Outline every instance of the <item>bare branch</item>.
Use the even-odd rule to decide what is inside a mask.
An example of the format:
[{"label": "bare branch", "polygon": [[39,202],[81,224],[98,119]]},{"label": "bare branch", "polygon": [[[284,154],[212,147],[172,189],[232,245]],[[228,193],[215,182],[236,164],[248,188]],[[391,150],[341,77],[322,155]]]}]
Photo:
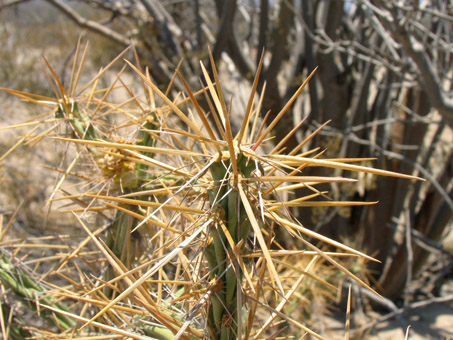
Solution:
[{"label": "bare branch", "polygon": [[180,40],[184,36],[183,32],[179,26],[175,22],[173,18],[159,1],[153,0],[139,0],[143,5],[147,11],[153,18],[155,22],[163,34],[165,41],[169,42],[174,52],[180,54],[181,52]]},{"label": "bare branch", "polygon": [[216,41],[215,45],[213,49],[213,54],[214,60],[219,60],[221,53],[226,50],[229,38],[233,33],[232,23],[233,21],[237,6],[237,4],[235,0],[223,2],[220,6],[220,4],[216,3],[217,7],[217,11],[220,15],[219,16],[220,23],[217,32]]},{"label": "bare branch", "polygon": [[273,42],[272,53],[272,59],[265,76],[269,79],[277,79],[277,74],[280,70],[285,57],[285,51],[288,45],[287,41],[289,32],[294,20],[293,0],[288,0],[281,3],[278,19],[277,27],[274,29],[272,37]]},{"label": "bare branch", "polygon": [[0,10],[4,9],[8,7],[20,4],[20,3],[24,3],[29,1],[31,0],[6,0],[8,1],[3,1],[0,5]]},{"label": "bare branch", "polygon": [[47,2],[53,5],[68,17],[81,27],[86,28],[92,31],[102,35],[124,46],[128,46],[130,44],[130,40],[126,37],[113,30],[94,21],[85,18],[81,16],[74,10],[64,2],[60,0],[47,0]]},{"label": "bare branch", "polygon": [[[268,27],[269,17],[269,5],[268,0],[261,0],[261,3],[259,19],[259,31],[258,44],[257,51],[259,52],[263,51],[266,46],[267,38]],[[256,58],[256,64],[260,63],[259,62],[260,57],[260,53],[258,53]]]},{"label": "bare branch", "polygon": [[[395,309],[391,308],[392,312],[385,315],[372,322],[367,324],[361,328],[361,333],[368,329],[373,327],[377,324],[393,318],[400,316],[404,313],[409,312],[416,309],[425,307],[435,303],[445,303],[449,302],[453,300],[453,295],[448,295],[443,297],[437,297],[431,298],[426,300],[413,303],[403,308]],[[381,301],[374,297],[369,292],[362,288],[360,288],[360,292],[363,293],[377,302]]]},{"label": "bare branch", "polygon": [[422,44],[413,36],[409,35],[404,27],[400,27],[397,32],[393,32],[393,36],[396,41],[400,43],[402,47],[407,54],[414,62],[417,66],[419,70],[422,82],[422,86],[428,95],[431,103],[448,122],[450,126],[453,126],[453,99],[446,96],[441,86],[441,82],[436,73],[435,68],[428,56]]},{"label": "bare branch", "polygon": [[236,67],[243,77],[249,80],[253,80],[254,65],[251,59],[246,57],[238,40],[234,29],[233,28],[233,20],[237,5],[235,1],[226,1],[224,2],[216,0],[216,4],[217,12],[219,16],[220,23],[213,52],[214,59],[217,60],[220,56],[221,52],[226,51],[233,61]]},{"label": "bare branch", "polygon": [[[436,67],[430,59],[424,46],[414,35],[409,33],[407,29],[407,20],[401,21],[396,16],[396,8],[388,9],[389,4],[380,0],[378,2],[382,8],[387,8],[387,15],[380,15],[381,21],[383,25],[390,33],[395,41],[400,44],[402,49],[411,59],[417,67],[417,70],[420,77],[420,82],[422,87],[426,92],[431,103],[447,121],[450,126],[453,126],[453,98],[448,97],[442,87],[442,83],[437,74]],[[375,10],[375,7],[369,8]]]},{"label": "bare branch", "polygon": [[398,309],[397,307],[391,300],[381,296],[379,296],[368,290],[358,286],[358,288],[361,294],[362,294],[374,302],[386,308],[391,311],[391,312],[384,316],[380,318],[376,321],[369,324],[362,328],[363,331],[371,327],[374,327],[377,322],[382,322],[391,318],[396,317],[400,323],[403,333],[407,328],[409,324],[407,322],[401,315],[406,311],[411,309],[415,307],[410,306],[403,308]]},{"label": "bare branch", "polygon": [[[434,188],[444,200],[450,210],[453,211],[453,200],[449,196],[449,195],[446,191],[433,175],[430,173],[429,169],[423,167],[419,164],[408,158],[400,154],[385,149],[379,145],[369,140],[365,140],[358,137],[354,132],[354,128],[348,131],[342,131],[338,129],[331,127],[325,127],[319,134],[323,135],[340,137],[347,140],[363,145],[367,145],[372,147],[379,153],[387,157],[399,160],[407,164],[415,169],[421,173],[424,178],[432,184]],[[374,123],[381,124],[386,123],[381,121]],[[368,126],[372,126],[375,124],[373,123],[365,125]],[[389,123],[390,121],[386,122]]]},{"label": "bare branch", "polygon": [[197,48],[201,51],[203,43],[202,36],[202,24],[201,20],[200,11],[199,0],[194,0],[194,12],[196,24],[196,30]]}]

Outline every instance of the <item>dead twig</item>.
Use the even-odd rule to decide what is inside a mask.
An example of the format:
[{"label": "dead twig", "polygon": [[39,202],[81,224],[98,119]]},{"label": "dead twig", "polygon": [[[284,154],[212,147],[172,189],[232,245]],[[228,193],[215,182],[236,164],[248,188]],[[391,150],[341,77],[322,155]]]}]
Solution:
[{"label": "dead twig", "polygon": [[[378,324],[396,317],[400,319],[400,322],[405,319],[402,318],[402,314],[413,311],[417,309],[425,307],[435,303],[444,303],[448,302],[453,301],[453,294],[448,295],[443,297],[435,297],[421,301],[415,302],[406,306],[401,308],[397,308],[394,303],[389,300],[384,298],[380,298],[365,289],[361,288],[359,291],[374,301],[392,310],[390,313],[384,315],[377,319],[372,321],[361,327],[358,331],[362,334],[368,330],[370,331]],[[407,329],[408,325],[402,326],[403,332],[405,333]]]}]

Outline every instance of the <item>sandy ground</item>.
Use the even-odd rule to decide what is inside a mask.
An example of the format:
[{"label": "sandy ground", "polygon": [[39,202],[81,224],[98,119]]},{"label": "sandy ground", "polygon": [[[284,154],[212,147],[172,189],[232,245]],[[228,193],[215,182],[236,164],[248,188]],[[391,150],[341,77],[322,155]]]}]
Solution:
[{"label": "sandy ground", "polygon": [[[442,303],[444,304],[434,304],[417,310],[407,314],[404,318],[411,324],[410,333],[411,339],[415,340],[430,339],[449,339],[453,338],[453,304]],[[369,339],[377,340],[390,339],[404,339],[404,335],[402,330],[398,321],[392,320],[393,321],[386,322],[376,327],[375,332],[376,334],[369,337]]]},{"label": "sandy ground", "polygon": [[[410,324],[409,339],[416,340],[442,340],[453,339],[453,303],[438,303],[404,314],[404,319]],[[405,339],[405,332],[400,323],[395,319],[380,323],[374,327],[369,335],[366,334],[354,337],[351,335],[350,339],[383,340]],[[325,338],[331,340],[336,340],[345,339],[344,330],[344,318],[336,317],[326,317],[326,323]]]}]

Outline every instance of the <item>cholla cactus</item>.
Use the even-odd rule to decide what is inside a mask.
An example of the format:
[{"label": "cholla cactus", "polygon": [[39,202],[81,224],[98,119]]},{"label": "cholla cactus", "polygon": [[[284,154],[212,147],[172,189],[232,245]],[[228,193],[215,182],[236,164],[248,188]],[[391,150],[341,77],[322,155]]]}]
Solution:
[{"label": "cholla cactus", "polygon": [[[108,89],[98,89],[98,80],[108,67],[99,73],[80,94],[76,92],[78,75],[82,66],[76,67],[68,91],[64,89],[51,67],[58,99],[46,98],[10,90],[6,90],[27,100],[53,108],[56,123],[69,124],[72,132],[70,137],[43,135],[77,146],[78,153],[68,169],[62,170],[66,177],[73,176],[82,180],[97,179],[80,192],[62,195],[58,184],[50,200],[71,200],[80,206],[68,210],[76,215],[88,238],[59,263],[59,268],[65,268],[74,286],[72,290],[55,288],[54,294],[66,299],[81,302],[69,310],[42,304],[46,308],[79,321],[73,329],[81,335],[96,331],[142,339],[149,335],[159,339],[258,339],[283,320],[319,339],[320,335],[306,327],[303,322],[283,313],[284,308],[303,281],[316,279],[316,271],[320,263],[327,263],[363,286],[368,286],[334,258],[351,255],[371,260],[369,256],[302,226],[289,212],[292,207],[339,206],[375,203],[322,201],[311,199],[328,194],[317,189],[318,184],[352,182],[357,180],[342,177],[304,176],[304,168],[323,167],[413,179],[417,178],[353,164],[361,159],[322,159],[319,150],[301,151],[318,130],[297,147],[282,154],[286,141],[279,141],[270,152],[264,146],[271,131],[295,101],[314,73],[303,83],[273,121],[258,128],[261,101],[255,102],[256,93],[262,60],[258,68],[240,130],[234,136],[230,124],[231,117],[214,64],[211,59],[214,79],[210,78],[202,63],[202,69],[208,87],[193,93],[181,75],[180,79],[186,87],[188,98],[172,99],[153,83],[148,73],[127,62],[143,84],[143,99],[121,81],[121,73]],[[73,261],[83,257],[81,250],[90,242],[97,246],[100,265],[88,267],[92,275],[79,276]],[[303,245],[299,252],[280,250],[273,237],[277,228],[285,229]],[[297,278],[288,279],[281,276],[282,263],[275,258],[286,255],[308,259],[300,270],[293,271]],[[106,100],[119,81],[132,99],[116,105]],[[92,163],[90,175],[72,172],[78,158],[83,152]],[[88,212],[110,221],[108,226],[88,225],[83,219]],[[298,188],[307,188],[311,194],[286,201],[283,194]],[[120,135],[121,129],[129,131],[135,126],[139,135],[136,140]],[[211,117],[203,109],[196,98],[205,94]],[[317,245],[320,241],[338,249],[335,253],[324,252]],[[123,118],[119,125],[109,125],[114,114]]]}]

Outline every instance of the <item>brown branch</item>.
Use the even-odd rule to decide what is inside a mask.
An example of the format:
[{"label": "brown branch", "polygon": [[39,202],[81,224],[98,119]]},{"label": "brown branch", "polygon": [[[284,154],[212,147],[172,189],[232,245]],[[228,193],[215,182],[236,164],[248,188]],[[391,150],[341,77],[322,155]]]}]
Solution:
[{"label": "brown branch", "polygon": [[229,55],[234,62],[235,66],[243,77],[252,82],[256,67],[253,63],[252,59],[248,58],[245,53],[238,40],[236,35],[233,30],[233,34],[230,37],[228,41],[228,48],[227,50]]},{"label": "brown branch", "polygon": [[374,327],[378,322],[382,322],[391,318],[396,317],[398,320],[404,333],[409,325],[402,315],[406,310],[409,306],[405,308],[398,309],[396,305],[390,299],[377,295],[371,291],[367,289],[361,288],[363,287],[358,287],[359,292],[370,300],[377,304],[381,305],[381,306],[386,308],[391,311],[391,312],[375,321],[368,324],[364,326],[361,330],[363,332],[369,328]]},{"label": "brown branch", "polygon": [[161,24],[165,24],[175,37],[179,37],[183,36],[183,32],[179,26],[175,22],[173,18],[170,14],[160,2],[155,0],[140,0],[150,15]]},{"label": "brown branch", "polygon": [[197,48],[200,52],[201,51],[203,46],[202,29],[202,23],[201,19],[200,12],[199,0],[194,0],[194,12],[196,25],[196,32]]},{"label": "brown branch", "polygon": [[396,41],[400,43],[405,52],[414,62],[417,66],[422,80],[422,86],[428,95],[430,102],[449,123],[450,126],[453,126],[453,99],[447,97],[441,86],[441,82],[436,73],[435,68],[428,56],[424,48],[423,44],[416,40],[414,36],[410,35],[404,27],[399,27],[397,31],[392,32],[392,35]]},{"label": "brown branch", "polygon": [[[269,4],[268,0],[261,0],[260,14],[259,19],[259,33],[257,51],[259,52],[263,51],[266,47],[267,43],[267,37],[269,18]],[[260,53],[258,53],[256,59],[256,64],[258,65],[260,58]]]},{"label": "brown branch", "polygon": [[[314,12],[314,4],[310,1],[301,1],[301,12],[299,16],[297,16],[301,24],[303,29],[304,39],[304,53],[303,58],[305,59],[306,65],[308,70],[314,69],[317,65],[317,61],[315,57],[315,42],[310,32],[313,32],[314,28],[314,21],[315,17]],[[319,95],[316,83],[319,81],[315,78],[308,84],[309,91],[311,114],[314,118],[319,116]]]},{"label": "brown branch", "polygon": [[286,51],[288,44],[288,36],[292,25],[294,20],[293,0],[288,0],[281,3],[280,9],[278,17],[278,21],[277,25],[274,29],[271,37],[273,44],[271,52],[272,58],[265,75],[267,80],[273,80],[277,81],[277,75],[281,69],[283,62],[285,58]]},{"label": "brown branch", "polygon": [[120,45],[127,46],[130,44],[130,39],[107,27],[100,24],[96,22],[85,18],[81,16],[73,9],[64,2],[60,0],[45,0],[49,3],[54,6],[64,14],[78,25],[91,31],[99,34],[120,44]]},{"label": "brown branch", "polygon": [[18,5],[18,4],[30,1],[31,0],[11,0],[7,1],[3,1],[0,5],[0,10],[4,9],[8,7]]},{"label": "brown branch", "polygon": [[[400,44],[403,51],[407,54],[417,67],[420,78],[420,84],[427,94],[431,104],[446,120],[451,127],[453,127],[453,98],[448,97],[442,87],[441,81],[438,76],[436,71],[436,67],[429,57],[424,45],[419,41],[413,35],[409,33],[406,27],[408,22],[407,20],[401,21],[397,16],[396,7],[389,7],[389,4],[381,0],[376,2],[378,2],[382,9],[386,9],[387,13],[378,16],[382,24],[388,31],[396,42]],[[374,11],[378,9],[369,7]]]},{"label": "brown branch", "polygon": [[222,3],[216,2],[216,6],[220,21],[216,37],[216,42],[212,51],[213,57],[215,61],[218,61],[222,52],[226,50],[227,48],[229,38],[233,33],[233,29],[232,24],[236,10],[237,6],[236,0],[226,1]]},{"label": "brown branch", "polygon": [[410,286],[412,282],[413,267],[414,257],[414,252],[412,248],[412,228],[411,213],[406,209],[405,237],[407,257],[407,266],[406,281],[404,291],[404,306],[407,306],[409,303],[410,295],[411,289],[410,291]]},{"label": "brown branch", "polygon": [[[442,297],[436,297],[422,301],[416,302],[409,305],[403,308],[396,309],[390,308],[393,311],[385,315],[372,322],[365,325],[360,328],[361,332],[362,333],[368,329],[375,326],[377,324],[402,315],[404,313],[412,311],[416,309],[425,307],[435,303],[444,303],[448,302],[453,301],[453,294]],[[364,289],[360,287],[360,292],[365,294],[372,299],[377,302],[382,300],[378,297],[372,297],[370,293],[369,293]]]},{"label": "brown branch", "polygon": [[[449,210],[453,211],[453,199],[449,197],[449,195],[444,188],[430,172],[428,168],[423,167],[419,164],[408,158],[403,155],[385,149],[381,146],[372,141],[359,138],[353,131],[357,130],[354,127],[349,130],[342,131],[336,128],[330,127],[325,127],[319,134],[319,135],[336,137],[350,140],[355,143],[373,148],[377,154],[380,154],[390,159],[397,159],[407,164],[417,170],[427,181],[431,183],[435,191],[441,196]],[[378,125],[384,125],[386,122],[391,123],[393,119],[388,119],[379,121],[364,125],[363,127],[368,127]],[[362,128],[362,126],[356,128]]]},{"label": "brown branch", "polygon": [[235,14],[237,3],[236,1],[223,1],[216,0],[216,9],[219,17],[220,23],[213,52],[214,60],[219,60],[222,51],[226,51],[233,61],[240,74],[247,79],[252,81],[255,68],[251,59],[247,58],[243,52],[243,50],[238,41],[233,25],[234,14]]},{"label": "brown branch", "polygon": [[180,27],[176,24],[173,18],[159,1],[153,0],[139,0],[143,5],[148,13],[152,16],[156,24],[164,35],[164,40],[170,43],[170,45],[176,54],[182,56],[181,47],[180,41],[184,34]]}]

